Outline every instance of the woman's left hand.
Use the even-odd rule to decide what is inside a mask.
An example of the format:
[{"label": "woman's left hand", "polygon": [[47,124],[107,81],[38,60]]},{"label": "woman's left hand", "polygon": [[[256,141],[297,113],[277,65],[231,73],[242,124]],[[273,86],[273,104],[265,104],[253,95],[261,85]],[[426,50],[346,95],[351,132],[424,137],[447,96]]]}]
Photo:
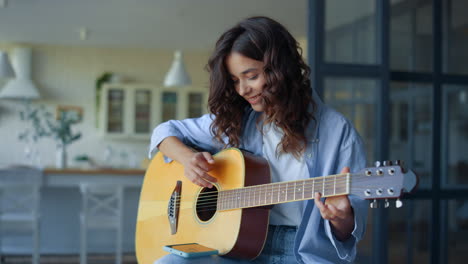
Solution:
[{"label": "woman's left hand", "polygon": [[[336,238],[340,241],[345,241],[350,237],[352,232],[354,228],[354,213],[347,195],[336,196],[332,197],[327,197],[324,204],[320,199],[322,195],[317,192],[314,194],[315,204],[318,207],[323,218],[329,220],[334,234]],[[349,173],[349,166],[342,169],[341,173]]]}]

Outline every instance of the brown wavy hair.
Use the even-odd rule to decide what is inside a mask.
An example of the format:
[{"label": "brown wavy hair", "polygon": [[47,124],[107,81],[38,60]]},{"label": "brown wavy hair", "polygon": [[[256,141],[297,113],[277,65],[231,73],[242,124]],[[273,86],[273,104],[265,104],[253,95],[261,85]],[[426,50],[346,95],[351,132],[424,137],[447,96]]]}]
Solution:
[{"label": "brown wavy hair", "polygon": [[[235,26],[223,33],[216,43],[215,49],[210,58],[206,67],[210,75],[210,91],[208,103],[210,112],[216,116],[211,126],[211,130],[218,141],[222,142],[223,136],[227,136],[229,141],[227,145],[239,147],[243,124],[243,117],[250,108],[249,103],[236,92],[232,79],[225,63],[226,59],[230,53],[237,52],[247,57],[264,63],[264,73],[266,84],[263,94],[263,98],[265,105],[265,123],[271,123],[282,129],[284,133],[280,143],[277,147],[277,155],[285,152],[291,153],[298,159],[304,151],[307,143],[306,130],[308,124],[314,117],[316,105],[312,97],[312,91],[309,77],[310,69],[302,59],[302,50],[297,42],[284,26],[272,19],[265,17],[251,17],[240,22]],[[308,108],[312,105],[312,113]]]}]

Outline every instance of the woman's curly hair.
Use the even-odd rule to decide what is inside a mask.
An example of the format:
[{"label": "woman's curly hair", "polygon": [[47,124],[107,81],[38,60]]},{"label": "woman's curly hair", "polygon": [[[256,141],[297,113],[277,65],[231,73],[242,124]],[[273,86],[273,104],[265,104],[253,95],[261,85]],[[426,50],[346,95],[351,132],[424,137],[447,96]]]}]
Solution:
[{"label": "woman's curly hair", "polygon": [[[277,148],[277,154],[284,153],[291,153],[298,159],[304,151],[307,143],[306,134],[307,126],[311,120],[316,118],[311,114],[315,112],[316,104],[313,100],[309,76],[310,69],[303,60],[301,55],[302,51],[298,43],[286,29],[279,23],[267,17],[252,17],[244,20],[224,33],[217,42],[213,53],[210,58],[206,67],[210,74],[210,92],[208,104],[210,112],[216,117],[211,125],[211,129],[216,139],[223,143],[222,136],[227,136],[229,141],[227,145],[239,147],[243,124],[243,116],[250,107],[249,103],[236,92],[231,76],[226,65],[226,58],[233,52],[264,63],[264,73],[266,84],[263,93],[263,98],[265,105],[265,123],[271,123],[283,130],[284,134]],[[312,111],[308,108],[312,106]]]}]

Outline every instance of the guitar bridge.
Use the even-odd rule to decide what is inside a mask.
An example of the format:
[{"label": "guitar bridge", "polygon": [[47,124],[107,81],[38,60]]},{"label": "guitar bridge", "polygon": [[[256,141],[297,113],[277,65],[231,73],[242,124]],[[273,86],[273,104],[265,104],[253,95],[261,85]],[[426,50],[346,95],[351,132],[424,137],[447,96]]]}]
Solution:
[{"label": "guitar bridge", "polygon": [[181,181],[177,181],[176,185],[173,191],[169,200],[167,211],[168,213],[168,218],[172,235],[176,234],[177,230],[179,214],[180,205],[181,193],[182,183]]}]

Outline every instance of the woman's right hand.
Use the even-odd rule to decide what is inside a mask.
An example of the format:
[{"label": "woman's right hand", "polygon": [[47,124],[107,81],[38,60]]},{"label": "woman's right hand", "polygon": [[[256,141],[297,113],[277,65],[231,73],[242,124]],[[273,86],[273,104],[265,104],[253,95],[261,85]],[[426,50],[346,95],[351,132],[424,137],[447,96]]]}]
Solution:
[{"label": "woman's right hand", "polygon": [[208,172],[213,169],[215,161],[210,153],[206,152],[195,152],[191,157],[184,165],[184,175],[191,181],[195,184],[204,187],[211,188],[217,179],[209,175]]}]

